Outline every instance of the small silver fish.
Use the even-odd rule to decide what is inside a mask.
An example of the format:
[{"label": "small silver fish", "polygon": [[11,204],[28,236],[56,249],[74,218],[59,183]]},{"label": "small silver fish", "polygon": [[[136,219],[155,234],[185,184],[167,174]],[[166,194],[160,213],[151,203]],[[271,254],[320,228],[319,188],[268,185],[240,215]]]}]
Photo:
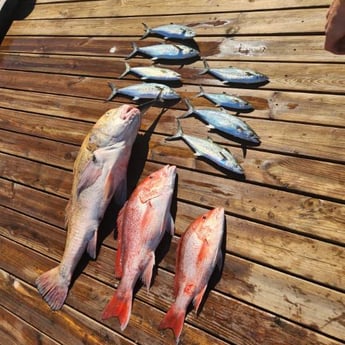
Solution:
[{"label": "small silver fish", "polygon": [[225,93],[226,92],[220,93],[206,93],[200,84],[200,93],[195,97],[200,97],[202,96],[206,98],[212,102],[217,106],[223,107],[231,110],[248,112],[254,110],[253,106],[248,102],[244,100],[239,97]]},{"label": "small silver fish", "polygon": [[186,135],[183,131],[179,120],[177,120],[178,127],[176,134],[165,139],[169,141],[172,140],[182,139],[195,151],[195,156],[199,157],[203,157],[213,162],[222,168],[237,174],[242,175],[244,174],[244,170],[242,168],[228,149],[221,146],[213,142],[211,138],[204,139],[189,135]]},{"label": "small silver fish", "polygon": [[194,58],[199,57],[199,52],[195,49],[185,45],[179,44],[159,44],[143,47],[138,47],[136,43],[132,41],[133,51],[124,59],[129,59],[133,57],[138,54],[143,54],[141,55],[149,56],[153,61],[160,60],[185,60]]},{"label": "small silver fish", "polygon": [[223,109],[217,110],[219,109],[201,108],[195,108],[188,99],[184,99],[185,102],[188,108],[187,112],[178,118],[184,118],[189,116],[194,115],[202,120],[208,124],[208,128],[212,129],[216,129],[235,138],[239,139],[242,141],[249,142],[256,145],[260,144],[260,139],[259,137],[250,126],[238,117],[230,114]]},{"label": "small silver fish", "polygon": [[119,76],[119,80],[125,76],[130,73],[133,73],[139,76],[141,80],[147,80],[168,81],[177,81],[181,79],[181,75],[178,73],[172,70],[166,68],[162,68],[153,66],[149,66],[131,67],[126,61],[125,64],[125,71]]},{"label": "small silver fish", "polygon": [[159,26],[154,28],[150,28],[147,24],[143,23],[145,30],[145,32],[141,38],[142,39],[143,39],[150,35],[156,35],[164,38],[165,40],[170,39],[177,39],[184,40],[191,39],[196,36],[195,35],[195,31],[190,28],[184,25],[176,24],[170,24]]},{"label": "small silver fish", "polygon": [[237,83],[240,84],[262,84],[268,82],[268,77],[261,73],[248,69],[242,69],[231,66],[227,68],[210,68],[206,60],[203,59],[204,66],[205,68],[199,73],[200,75],[204,74],[209,73],[219,79],[225,84]]},{"label": "small silver fish", "polygon": [[177,100],[181,98],[173,89],[166,85],[158,83],[144,83],[132,85],[123,88],[117,89],[115,85],[111,83],[107,83],[112,90],[111,94],[107,99],[108,102],[116,96],[114,95],[121,94],[129,97],[133,97],[133,102],[142,99],[157,99],[161,101],[168,101]]}]

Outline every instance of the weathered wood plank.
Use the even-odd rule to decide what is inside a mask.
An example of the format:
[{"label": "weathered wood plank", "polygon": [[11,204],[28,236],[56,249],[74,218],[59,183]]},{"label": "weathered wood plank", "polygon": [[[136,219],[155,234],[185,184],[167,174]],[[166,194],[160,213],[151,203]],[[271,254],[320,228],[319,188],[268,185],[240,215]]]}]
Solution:
[{"label": "weathered wood plank", "polygon": [[[283,40],[281,36],[222,37],[200,37],[197,41],[198,48],[202,52],[202,56],[208,59],[226,59],[232,61],[280,61],[319,62],[323,63],[328,62],[343,62],[345,58],[339,55],[331,54],[324,49],[324,35],[304,35],[302,36],[285,36]],[[128,53],[128,39],[117,37],[56,37],[50,36],[46,37],[6,36],[2,42],[0,48],[1,52],[17,53],[64,54],[90,56],[124,56]],[[147,38],[144,43],[148,45],[160,42],[159,40]],[[109,51],[115,46],[115,52]]]},{"label": "weathered wood plank", "polygon": [[309,8],[307,9],[301,9],[243,12],[229,12],[183,15],[166,16],[163,21],[161,17],[154,16],[142,16],[139,22],[137,17],[115,18],[108,17],[100,18],[92,18],[68,20],[69,19],[56,19],[15,21],[7,33],[9,35],[34,35],[93,36],[107,36],[111,35],[118,36],[135,36],[142,35],[143,31],[141,21],[152,27],[172,22],[189,26],[195,30],[197,35],[270,34],[278,33],[320,33],[324,32],[324,25],[326,12],[325,8]]},{"label": "weathered wood plank", "polygon": [[[344,190],[345,172],[344,165],[296,157],[256,150],[248,150],[245,159],[241,148],[228,142],[227,148],[232,152],[243,167],[246,175],[246,181],[264,184],[292,191],[300,191],[310,194],[320,195],[327,198],[344,200]],[[69,120],[19,112],[19,113],[6,110],[3,114],[0,107],[0,128],[21,133],[77,145],[79,146],[92,125]],[[181,141],[170,142],[165,140],[166,136],[151,134],[147,144],[145,134],[141,133],[133,150],[135,159],[143,160],[147,159],[189,168],[208,173],[219,174],[218,170],[205,162],[196,158],[191,150]],[[27,178],[32,175],[28,181],[38,181],[34,186],[39,186],[38,172],[50,171],[43,178],[50,191],[59,190],[61,183],[61,177],[60,173],[48,183],[47,178],[51,173],[49,167],[33,162],[6,155],[1,155],[0,166],[0,171],[3,177],[22,182],[21,172],[26,171],[23,177]],[[52,148],[60,144],[48,142]]]},{"label": "weathered wood plank", "polygon": [[0,306],[0,317],[1,321],[0,328],[0,344],[13,345],[23,344],[28,345],[37,345],[38,343],[41,345],[58,345],[58,343],[41,332],[9,311]]},{"label": "weathered wood plank", "polygon": [[[301,323],[306,323],[311,327],[333,335],[342,339],[343,334],[341,322],[341,314],[343,307],[341,294],[277,272],[232,256],[227,256],[222,278],[217,287],[235,296],[275,312]],[[166,307],[169,302],[169,293],[171,297],[172,276],[160,270],[151,289],[154,296],[147,296],[146,292],[140,291],[137,296],[145,300],[153,298],[154,304],[162,304]],[[194,318],[196,325],[205,322],[206,329],[213,329],[211,318],[207,314],[203,317],[203,311],[197,320],[190,314],[191,322]],[[210,301],[210,305],[206,307],[209,312],[219,311],[218,307],[210,308],[215,304],[212,292],[206,302]],[[225,307],[224,301],[219,301],[219,306],[224,305],[221,313],[225,313],[221,319],[228,321],[229,309]],[[97,263],[102,267],[107,267],[107,264],[103,264],[103,255],[101,250]],[[318,308],[316,300],[324,306],[323,310],[316,313],[314,308]],[[170,250],[175,253],[176,241]],[[228,332],[225,323],[221,332]],[[98,277],[102,278],[102,272],[98,272]],[[110,252],[106,255],[109,260]],[[162,284],[155,283],[162,280]],[[9,265],[7,260],[5,268]],[[110,261],[113,261],[113,254]],[[78,295],[78,300],[82,296]],[[116,324],[115,320],[111,324]],[[168,260],[172,261],[173,257]]]},{"label": "weathered wood plank", "polygon": [[[3,98],[1,106],[25,111],[31,109],[35,112],[37,108],[32,108],[33,104],[40,102],[45,104],[39,106],[41,111],[52,108],[55,103],[55,115],[62,116],[68,111],[69,117],[76,113],[72,110],[86,103],[88,111],[84,112],[83,119],[88,120],[87,115],[99,108],[99,113],[108,106],[103,102],[95,103],[89,102],[85,98],[104,100],[108,95],[110,90],[105,80],[100,78],[81,77],[62,75],[52,78],[51,74],[9,70],[0,70],[0,85]],[[331,95],[323,94],[260,90],[230,89],[235,93],[251,102],[256,109],[254,112],[246,115],[258,118],[319,124],[324,125],[344,127],[345,121],[345,115],[341,108],[344,102],[342,95]],[[198,91],[198,87],[189,85],[188,89],[178,90],[182,97],[189,97],[196,106],[210,106],[210,103],[202,98],[192,98]],[[38,94],[30,99],[30,91],[55,94],[48,103],[43,101],[50,98]],[[129,81],[116,80],[116,84],[120,87],[128,85]],[[80,101],[70,97],[59,98],[56,94],[80,97],[84,98]],[[215,92],[222,92],[224,88],[211,88]],[[184,105],[177,104],[176,109],[185,109]],[[129,99],[120,98],[120,100],[129,102]],[[21,79],[20,86],[16,80]],[[17,91],[12,91],[4,88],[10,88]],[[25,91],[21,93],[18,88]]]},{"label": "weathered wood plank", "polygon": [[56,1],[52,0],[39,0],[37,4],[47,3],[43,6],[36,6],[35,11],[27,18],[32,19],[80,18],[105,17],[115,16],[118,17],[137,16],[152,15],[153,13],[157,15],[198,13],[209,12],[211,5],[213,13],[220,12],[248,11],[304,7],[329,6],[328,2],[324,0],[306,0],[300,1],[292,0],[282,2],[278,0],[273,1],[269,0],[248,2],[243,0],[230,1],[224,0],[216,0],[210,1],[204,0],[200,1],[196,4],[187,0],[182,0],[172,3],[168,1],[163,2],[156,0],[146,3],[134,0],[124,2],[119,0],[98,0],[97,6],[93,1],[72,2],[67,4],[46,4],[50,2],[65,2],[60,0]]},{"label": "weathered wood plank", "polygon": [[[64,344],[88,345],[99,344],[104,344],[105,341],[110,341],[116,344],[128,345],[133,343],[117,333],[75,310],[67,306],[61,311],[55,313],[50,311],[47,306],[43,304],[41,299],[38,294],[36,289],[2,269],[0,271],[1,278],[0,283],[1,289],[0,300],[2,305],[11,310],[16,311],[16,314],[21,316],[24,320],[29,321],[32,325],[51,337]],[[27,262],[33,262],[34,265],[27,267],[25,275],[37,273],[37,263],[31,260],[31,257],[17,250],[16,257],[18,263],[20,258],[26,257]],[[7,253],[11,253],[10,248],[1,241],[4,249]],[[22,266],[24,263],[20,261]]]},{"label": "weathered wood plank", "polygon": [[[238,61],[234,66],[242,68],[250,68],[261,72],[268,75],[270,82],[262,87],[262,89],[288,90],[303,91],[307,90],[311,91],[335,93],[344,93],[344,76],[338,72],[343,68],[343,64],[285,63],[248,62]],[[35,55],[21,54],[16,55],[10,54],[4,54],[1,63],[0,67],[4,69],[67,74],[82,76],[93,76],[109,78],[113,79],[119,76],[124,70],[124,64],[122,59],[105,57],[75,57],[65,56],[43,55],[39,56]],[[222,86],[223,84],[212,76],[208,74],[204,75],[198,75],[203,67],[202,61],[197,61],[190,67],[185,67],[179,71],[183,77],[184,87],[188,87],[188,84],[201,85],[215,85]],[[215,67],[221,67],[228,66],[229,62],[218,61]]]},{"label": "weathered wood plank", "polygon": [[[219,205],[223,205],[231,214],[270,224],[313,236],[342,243],[344,236],[343,232],[345,207],[339,203],[327,201],[320,198],[294,194],[265,187],[253,185],[217,176],[211,176],[185,170],[178,169],[179,176],[178,199],[211,207]],[[37,213],[35,217],[41,217],[41,212],[48,222],[53,221],[51,213],[39,207],[41,203],[45,204],[43,208],[48,207],[43,200],[52,200],[60,211],[59,217],[63,220],[64,207],[66,202],[47,195],[42,192],[38,192],[32,206],[28,206],[28,195],[32,194],[32,189],[5,180],[1,180],[3,188],[1,192],[3,205],[13,208],[18,204],[24,206],[23,212],[27,214]],[[160,166],[149,162],[145,164],[145,174]],[[62,221],[59,226],[64,226]],[[142,168],[138,166],[138,172]]]},{"label": "weathered wood plank", "polygon": [[[38,315],[42,313],[45,319],[51,320],[46,325],[41,318],[36,316],[35,323],[40,322],[40,327],[48,334],[54,334],[55,338],[60,339],[64,344],[71,343],[71,338],[76,338],[73,344],[102,344],[107,340],[119,344],[131,344],[132,342],[107,327],[100,322],[100,316],[105,304],[113,293],[113,287],[106,286],[89,277],[80,276],[74,285],[73,292],[70,293],[66,304],[60,312],[51,312],[48,306],[41,299],[36,290],[26,283],[18,279],[24,279],[32,284],[37,275],[56,263],[32,252],[28,253],[24,250],[19,249],[22,257],[26,255],[33,264],[23,273],[18,272],[19,268],[13,260],[8,260],[0,265],[4,270],[8,269],[18,274],[19,278],[15,278],[2,271],[4,278],[1,287],[2,296],[6,297],[5,306],[12,309],[19,300],[24,299],[18,311],[24,317],[30,317],[30,311]],[[166,336],[158,331],[157,327],[163,316],[163,312],[136,299],[132,310],[131,321],[126,329],[122,334],[133,341],[141,343],[162,344]],[[198,345],[215,344],[224,345],[228,343],[186,323],[184,330],[184,340],[180,343]],[[7,254],[14,254],[19,250],[8,243],[5,247]],[[103,324],[111,325],[114,330],[119,329],[114,319]],[[78,311],[74,310],[70,306],[75,307]],[[65,336],[70,337],[66,341]],[[82,315],[87,313],[88,317]],[[150,315],[149,320],[146,315]],[[85,327],[88,331],[84,331]]]}]

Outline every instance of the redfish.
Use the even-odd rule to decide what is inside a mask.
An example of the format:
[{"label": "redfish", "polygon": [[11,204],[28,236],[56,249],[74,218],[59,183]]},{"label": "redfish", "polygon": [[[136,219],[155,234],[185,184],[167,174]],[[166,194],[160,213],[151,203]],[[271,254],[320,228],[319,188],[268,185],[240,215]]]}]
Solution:
[{"label": "redfish", "polygon": [[174,283],[174,289],[175,301],[171,306],[164,318],[159,325],[160,329],[171,328],[175,335],[177,344],[181,334],[187,309],[192,300],[197,312],[216,264],[220,265],[222,260],[221,246],[224,230],[224,208],[218,207],[200,216],[192,223],[181,237],[178,245],[176,261],[176,271]]},{"label": "redfish", "polygon": [[144,284],[149,289],[152,276],[152,272],[155,262],[155,251],[163,236],[165,231],[174,232],[174,223],[170,211],[176,175],[176,167],[167,165],[162,168],[154,172],[144,179],[135,189],[126,203],[121,210],[117,218],[118,240],[118,248],[115,261],[115,276],[121,279],[119,284],[112,298],[103,311],[102,319],[107,319],[115,316],[119,319],[121,330],[125,329],[129,321],[131,313],[132,305],[133,289],[140,275]]},{"label": "redfish", "polygon": [[36,284],[39,292],[54,311],[61,308],[67,296],[68,290],[74,270],[85,250],[92,258],[96,258],[97,230],[106,209],[113,196],[115,200],[121,207],[127,198],[127,167],[133,145],[139,129],[141,120],[141,114],[138,108],[128,105],[123,105],[118,108],[109,110],[99,119],[85,138],[75,161],[73,170],[74,176],[71,195],[66,211],[67,238],[64,253],[59,265],[37,277]]}]

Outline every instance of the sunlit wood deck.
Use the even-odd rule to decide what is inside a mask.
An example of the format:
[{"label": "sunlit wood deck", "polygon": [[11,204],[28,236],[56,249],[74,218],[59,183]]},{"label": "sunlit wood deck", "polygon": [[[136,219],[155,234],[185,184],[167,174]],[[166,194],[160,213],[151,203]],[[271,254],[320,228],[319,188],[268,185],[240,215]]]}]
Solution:
[{"label": "sunlit wood deck", "polygon": [[[217,206],[225,206],[227,225],[225,262],[220,280],[213,283],[198,317],[192,312],[187,316],[180,344],[285,345],[345,345],[345,110],[345,57],[333,55],[323,50],[323,32],[328,0],[260,0],[141,1],[93,0],[88,1],[39,0],[22,2],[34,8],[24,19],[14,20],[0,46],[0,316],[0,344],[92,345],[97,344],[174,344],[172,331],[158,331],[158,325],[173,299],[172,292],[177,241],[190,222],[208,209]],[[34,281],[39,274],[55,265],[60,260],[65,244],[64,212],[71,189],[73,163],[83,138],[94,122],[108,109],[131,101],[118,95],[112,102],[104,102],[110,91],[107,84],[110,80],[120,87],[140,82],[133,74],[117,81],[124,68],[124,59],[132,50],[130,41],[142,46],[163,41],[157,38],[139,39],[143,32],[142,21],[152,27],[172,22],[188,25],[198,33],[195,39],[202,55],[215,67],[226,66],[247,67],[269,75],[270,83],[258,88],[229,88],[210,75],[198,75],[203,65],[201,60],[183,67],[168,66],[182,74],[183,85],[175,89],[181,96],[191,98],[196,106],[211,105],[206,99],[195,97],[201,83],[208,92],[225,91],[239,95],[253,104],[255,111],[239,115],[261,136],[261,146],[248,147],[245,159],[239,145],[214,132],[208,133],[204,124],[193,117],[182,120],[185,132],[201,137],[211,136],[213,140],[229,148],[245,169],[245,180],[229,176],[196,157],[183,141],[164,141],[176,130],[175,118],[186,109],[183,101],[161,113],[161,108],[153,107],[144,117],[128,173],[132,189],[140,178],[167,163],[177,165],[178,181],[174,208],[176,231],[167,254],[161,259],[149,293],[141,288],[135,295],[131,319],[126,330],[121,332],[116,319],[101,321],[101,314],[117,283],[114,274],[114,260],[117,243],[110,231],[115,222],[110,210],[102,227],[103,238],[96,261],[83,260],[64,307],[58,312],[51,311],[35,289]],[[131,66],[150,65],[149,59],[139,57],[129,60]]]}]

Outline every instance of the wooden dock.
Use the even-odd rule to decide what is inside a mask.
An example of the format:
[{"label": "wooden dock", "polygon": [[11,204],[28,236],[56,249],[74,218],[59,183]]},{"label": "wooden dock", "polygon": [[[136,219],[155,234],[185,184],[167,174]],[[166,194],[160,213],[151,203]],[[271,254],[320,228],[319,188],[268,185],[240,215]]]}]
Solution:
[{"label": "wooden dock", "polygon": [[[19,19],[15,17],[0,46],[0,318],[0,344],[15,345],[175,344],[172,331],[158,331],[158,325],[173,300],[173,285],[176,245],[180,236],[193,219],[212,207],[223,206],[226,212],[226,249],[224,265],[220,279],[213,282],[198,316],[193,311],[187,315],[180,344],[279,345],[345,345],[345,58],[323,50],[325,17],[330,0],[260,0],[139,1],[135,0],[32,0],[21,3],[33,8]],[[229,176],[195,156],[183,141],[164,141],[177,130],[175,118],[187,109],[183,101],[162,112],[160,107],[152,107],[144,117],[128,172],[132,189],[138,180],[166,164],[177,164],[178,179],[174,209],[176,231],[167,253],[158,260],[158,269],[149,292],[142,288],[135,294],[131,318],[127,328],[122,332],[116,319],[101,321],[101,313],[118,283],[114,276],[114,261],[117,243],[111,231],[115,223],[110,209],[102,228],[103,238],[96,261],[83,259],[65,305],[60,311],[53,312],[38,294],[34,282],[38,275],[56,265],[62,256],[65,242],[64,214],[71,188],[73,163],[83,138],[96,120],[107,110],[132,101],[119,95],[111,102],[104,102],[109,93],[108,81],[122,87],[138,83],[139,79],[132,75],[116,79],[124,70],[124,59],[132,50],[131,41],[143,46],[163,41],[154,37],[139,40],[143,33],[142,21],[152,27],[173,22],[188,25],[196,31],[196,42],[202,56],[214,67],[229,66],[254,69],[267,75],[271,82],[258,88],[238,88],[225,86],[209,74],[197,75],[203,67],[201,60],[185,66],[168,66],[182,74],[183,84],[175,89],[182,97],[192,99],[196,106],[213,106],[206,99],[194,97],[202,84],[207,92],[228,91],[245,99],[255,106],[254,112],[238,114],[261,136],[261,145],[248,148],[244,158],[240,145],[215,132],[209,132],[203,123],[192,117],[182,120],[185,133],[203,137],[209,136],[232,151],[245,170],[245,180]],[[139,57],[128,60],[131,66],[151,65],[150,59]]]}]

